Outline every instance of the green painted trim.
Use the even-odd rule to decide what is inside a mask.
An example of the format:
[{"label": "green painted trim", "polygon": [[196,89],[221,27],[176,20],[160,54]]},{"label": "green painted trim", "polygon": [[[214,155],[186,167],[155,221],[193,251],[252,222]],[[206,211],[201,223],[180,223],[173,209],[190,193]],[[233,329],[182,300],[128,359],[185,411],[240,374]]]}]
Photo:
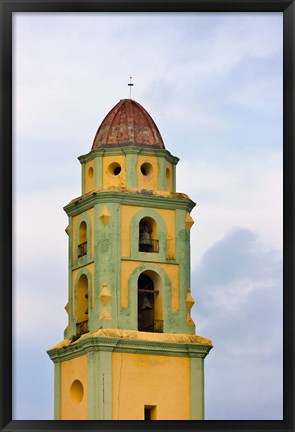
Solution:
[{"label": "green painted trim", "polygon": [[96,420],[100,419],[99,414],[100,397],[99,378],[98,369],[99,371],[99,351],[91,351],[87,353],[88,377],[88,420]]},{"label": "green painted trim", "polygon": [[82,195],[86,194],[85,193],[85,165],[83,162],[81,172],[81,183]]},{"label": "green painted trim", "polygon": [[173,164],[172,162],[172,192],[176,193],[176,164]]},{"label": "green painted trim", "polygon": [[[121,228],[121,207],[118,203],[108,202],[96,204],[95,211],[95,297],[97,300],[95,308],[96,317],[95,326],[92,330],[99,328],[118,328],[118,313],[119,303],[120,278]],[[109,302],[105,306],[112,319],[104,319],[100,320],[99,318],[104,308],[104,306],[98,297],[105,283],[106,283],[112,296]],[[111,216],[107,224],[104,224],[99,216],[103,209],[106,206]]]},{"label": "green painted trim", "polygon": [[137,155],[133,153],[129,153],[127,154],[126,155],[126,183],[127,187],[134,188],[138,187],[137,186],[137,173],[136,169],[137,161]]},{"label": "green painted trim", "polygon": [[190,358],[190,388],[191,416],[191,420],[204,420],[204,358]]},{"label": "green painted trim", "polygon": [[95,158],[94,161],[94,185],[95,189],[98,188],[102,187],[103,181],[103,168],[102,155],[100,156]]},{"label": "green painted trim", "polygon": [[162,191],[166,191],[167,190],[166,179],[166,159],[162,157],[159,157],[158,160],[159,171],[158,178],[158,190]]},{"label": "green painted trim", "polygon": [[191,334],[195,334],[195,325],[186,325],[187,314],[186,299],[187,293],[188,288],[191,288],[190,283],[190,241],[189,236],[185,228],[186,211],[184,210],[177,209],[175,214],[176,226],[175,238],[176,242],[176,259],[179,263],[179,306],[180,310],[179,315],[179,320],[180,332]]},{"label": "green painted trim", "polygon": [[177,194],[177,196],[160,196],[155,194],[151,191],[139,190],[135,192],[126,192],[116,191],[112,192],[106,191],[100,191],[82,196],[71,202],[63,208],[69,217],[76,215],[89,209],[98,204],[110,202],[151,208],[174,209],[182,209],[190,212],[196,204],[191,200],[182,194]]},{"label": "green painted trim", "polygon": [[74,336],[76,332],[76,325],[74,321],[74,317],[72,315],[72,297],[71,293],[72,287],[72,269],[71,271],[72,263],[72,255],[73,233],[73,222],[72,217],[69,217],[69,221],[68,250],[68,325],[64,332],[64,339],[68,339]]},{"label": "green painted trim", "polygon": [[126,154],[124,155],[133,154],[137,155],[139,154],[148,156],[153,155],[164,157],[168,161],[175,165],[178,163],[179,159],[178,157],[172,155],[168,150],[164,149],[156,149],[144,147],[128,146],[121,146],[123,147],[106,148],[93,150],[86,154],[78,157],[79,160],[82,164],[93,159],[98,156],[107,155],[113,155],[111,156]]},{"label": "green painted trim", "polygon": [[54,365],[54,420],[60,420],[61,418],[61,363],[57,361]]},{"label": "green painted trim", "polygon": [[99,415],[99,419],[106,420],[112,420],[112,353],[107,351],[99,351],[99,388],[100,392]]},{"label": "green painted trim", "polygon": [[52,349],[47,351],[48,354],[53,361],[63,361],[83,355],[92,350],[96,351],[127,352],[141,354],[161,355],[187,357],[205,358],[213,346],[212,345],[177,343],[161,342],[142,340],[130,340],[111,337],[88,336],[86,339],[85,336],[77,341],[66,347]]},{"label": "green painted trim", "polygon": [[[143,257],[145,259],[150,261],[157,260],[161,260],[162,262],[166,262],[166,241],[167,237],[166,232],[166,225],[164,220],[160,214],[155,210],[151,208],[145,208],[137,211],[131,220],[130,225],[130,242],[131,258],[141,261]],[[149,217],[155,220],[157,224],[158,237],[159,243],[159,252],[155,253],[143,252],[138,251],[139,239],[139,224],[140,220],[145,217]]]},{"label": "green painted trim", "polygon": [[58,362],[68,360],[83,355],[87,352],[94,351],[123,352],[157,355],[172,356],[196,358],[205,358],[212,348],[211,345],[188,343],[164,342],[160,341],[140,340],[125,339],[116,337],[98,336],[89,335],[84,335],[79,339],[68,346],[59,348],[54,348],[47,351],[48,354],[54,362]]}]

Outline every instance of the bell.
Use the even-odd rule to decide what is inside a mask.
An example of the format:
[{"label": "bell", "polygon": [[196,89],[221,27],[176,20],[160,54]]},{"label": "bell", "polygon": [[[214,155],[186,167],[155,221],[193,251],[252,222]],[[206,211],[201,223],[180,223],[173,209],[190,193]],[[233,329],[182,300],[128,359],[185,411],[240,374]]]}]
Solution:
[{"label": "bell", "polygon": [[140,234],[140,244],[145,245],[151,245],[152,243],[150,234],[147,232],[145,231]]},{"label": "bell", "polygon": [[150,304],[149,300],[145,294],[143,301],[143,302],[140,308],[142,310],[152,309],[152,305]]}]

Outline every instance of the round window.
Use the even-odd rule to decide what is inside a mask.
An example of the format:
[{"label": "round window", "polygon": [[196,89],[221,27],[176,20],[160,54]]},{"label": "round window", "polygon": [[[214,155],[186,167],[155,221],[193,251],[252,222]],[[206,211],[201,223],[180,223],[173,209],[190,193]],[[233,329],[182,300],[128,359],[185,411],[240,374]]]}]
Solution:
[{"label": "round window", "polygon": [[141,172],[144,176],[147,176],[151,174],[153,170],[153,168],[151,164],[149,163],[145,163],[143,164],[142,164],[140,168]]},{"label": "round window", "polygon": [[72,384],[70,390],[70,396],[73,402],[80,403],[82,400],[84,392],[84,389],[82,384],[80,380],[74,380]]},{"label": "round window", "polygon": [[109,174],[113,175],[114,176],[118,176],[120,174],[121,170],[121,165],[119,163],[115,162],[114,162],[109,165],[108,170]]}]

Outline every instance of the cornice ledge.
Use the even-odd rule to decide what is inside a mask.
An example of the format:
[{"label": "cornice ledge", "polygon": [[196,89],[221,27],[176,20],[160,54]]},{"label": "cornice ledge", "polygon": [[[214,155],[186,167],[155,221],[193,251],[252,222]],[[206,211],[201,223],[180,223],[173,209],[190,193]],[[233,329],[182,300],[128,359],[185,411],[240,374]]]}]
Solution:
[{"label": "cornice ledge", "polygon": [[134,205],[146,207],[170,208],[181,209],[190,212],[195,207],[196,203],[191,200],[186,194],[180,193],[173,193],[156,191],[141,189],[133,189],[110,187],[108,188],[100,189],[81,196],[74,199],[64,207],[64,211],[70,216],[72,216],[88,209],[92,207],[96,204],[101,201],[105,202],[109,200],[117,203]]},{"label": "cornice ledge", "polygon": [[103,156],[104,154],[109,155],[134,154],[148,155],[153,155],[165,157],[166,160],[176,165],[180,159],[173,155],[166,149],[138,147],[134,146],[123,146],[121,147],[107,148],[95,149],[86,154],[79,156],[78,159],[81,164],[87,162],[91,160],[98,156]]}]

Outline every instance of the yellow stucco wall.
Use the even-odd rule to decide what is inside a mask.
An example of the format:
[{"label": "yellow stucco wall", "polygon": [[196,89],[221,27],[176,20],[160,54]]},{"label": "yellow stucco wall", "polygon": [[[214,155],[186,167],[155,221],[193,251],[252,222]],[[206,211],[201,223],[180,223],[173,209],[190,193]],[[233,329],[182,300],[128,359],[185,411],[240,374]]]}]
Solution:
[{"label": "yellow stucco wall", "polygon": [[164,356],[122,353],[112,353],[113,378],[112,381],[113,420],[126,420],[131,419],[140,420],[144,420],[144,405],[156,406],[156,419],[159,420],[171,419],[176,420],[190,420],[190,365],[189,358]]},{"label": "yellow stucco wall", "polygon": [[[133,217],[138,211],[144,208],[144,207],[121,205],[121,252],[122,256],[130,256],[130,238],[131,232],[130,224]],[[162,216],[166,226],[166,251],[167,259],[175,259],[175,210],[157,209],[153,209]]]},{"label": "yellow stucco wall", "polygon": [[[135,268],[142,264],[146,264],[146,263],[138,261],[121,260],[121,307],[129,307],[129,279]],[[179,288],[178,275],[179,268],[177,264],[170,264],[156,263],[157,266],[165,271],[171,283],[171,310],[175,311],[179,309],[178,293]]]},{"label": "yellow stucco wall", "polygon": [[[83,356],[66,361],[61,364],[61,420],[86,420],[88,417],[88,392],[87,369],[87,358],[85,354]],[[79,382],[78,385],[73,384],[77,379],[83,387],[83,391],[79,393]],[[78,392],[76,388],[76,387],[78,387]]]},{"label": "yellow stucco wall", "polygon": [[[158,160],[156,156],[152,156],[138,155],[137,160],[137,168],[138,188],[154,190],[157,190],[158,184],[158,172],[159,174]],[[151,172],[147,175],[143,175],[141,171],[141,166],[144,164],[149,164],[153,167],[152,168]]]},{"label": "yellow stucco wall", "polygon": [[94,255],[94,230],[95,232],[94,223],[94,208],[92,208],[81,214],[72,217],[72,260],[73,264],[76,264],[77,260],[77,250],[78,240],[79,240],[76,235],[77,229],[77,224],[81,216],[85,213],[89,215],[91,223],[91,257],[95,256]]},{"label": "yellow stucco wall", "polygon": [[[105,187],[109,186],[126,187],[126,161],[124,155],[117,155],[115,156],[103,156],[103,182],[102,186]],[[121,170],[119,174],[115,176],[112,172],[113,170],[112,168],[112,164],[120,164]]]}]

